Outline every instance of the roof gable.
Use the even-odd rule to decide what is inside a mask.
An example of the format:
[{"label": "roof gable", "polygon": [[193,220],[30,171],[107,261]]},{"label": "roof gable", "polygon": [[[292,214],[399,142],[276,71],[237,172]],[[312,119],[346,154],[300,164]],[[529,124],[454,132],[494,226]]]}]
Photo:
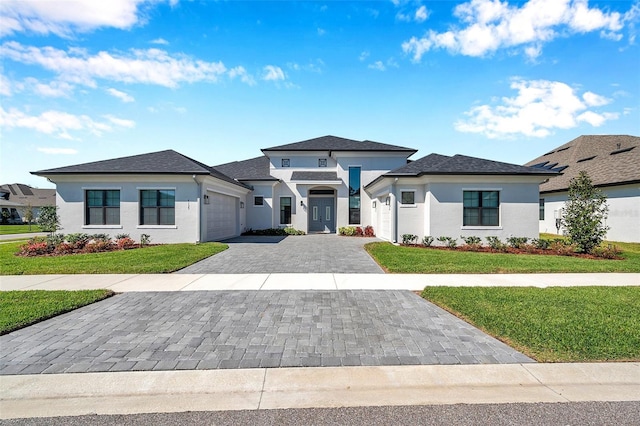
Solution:
[{"label": "roof gable", "polygon": [[625,135],[583,135],[527,163],[528,166],[563,168],[561,176],[554,177],[540,186],[541,192],[560,191],[568,189],[570,181],[582,171],[586,171],[595,186],[604,186],[636,182],[640,181],[640,137]]},{"label": "roof gable", "polygon": [[370,151],[393,152],[399,152],[408,153],[408,156],[416,152],[417,150],[410,148],[391,145],[367,140],[360,141],[328,135],[320,137],[293,143],[262,149],[263,152],[274,151]]},{"label": "roof gable", "polygon": [[198,175],[209,175],[224,181],[245,187],[245,185],[217,170],[173,150],[165,150],[156,152],[87,163],[33,172],[33,174],[45,176],[50,175],[95,174],[161,174]]},{"label": "roof gable", "polygon": [[219,165],[213,166],[213,168],[228,176],[238,180],[249,181],[265,181],[278,180],[270,175],[270,164],[269,159],[265,156],[258,157],[242,161],[236,161]]}]

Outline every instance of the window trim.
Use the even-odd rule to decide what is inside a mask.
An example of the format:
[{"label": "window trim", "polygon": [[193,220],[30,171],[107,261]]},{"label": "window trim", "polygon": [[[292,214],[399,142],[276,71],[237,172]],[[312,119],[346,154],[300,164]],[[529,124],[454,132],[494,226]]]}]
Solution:
[{"label": "window trim", "polygon": [[[400,189],[400,207],[403,208],[408,208],[417,207],[416,201],[416,190],[412,189]],[[403,200],[403,193],[413,193],[413,203],[404,203]]]},{"label": "window trim", "polygon": [[[476,230],[488,229],[493,230],[499,230],[503,229],[502,224],[502,198],[501,196],[502,188],[462,188],[462,224],[461,229]],[[464,225],[464,192],[498,192],[498,204],[497,208],[498,216],[498,225]],[[480,194],[480,200],[482,200],[482,196]],[[481,210],[480,209],[480,216],[481,219]],[[481,209],[482,206],[477,207]]]},{"label": "window trim", "polygon": [[[137,187],[136,189],[138,193],[138,212],[137,229],[173,229],[177,228],[176,219],[176,187]],[[173,191],[173,195],[174,203],[172,207],[174,211],[173,224],[142,224],[143,215],[142,196],[142,191],[155,191],[159,193],[161,191]],[[158,216],[159,214],[159,207],[170,208],[165,206],[156,206],[154,207],[149,206],[148,208],[154,208],[158,209]],[[159,215],[158,217],[158,223],[159,221]]]},{"label": "window trim", "polygon": [[544,221],[545,219],[545,199],[543,198],[539,198],[539,221]]},{"label": "window trim", "polygon": [[347,165],[348,179],[348,188],[351,188],[351,168],[358,168],[360,173],[359,172],[359,177],[360,185],[358,189],[359,202],[358,213],[359,221],[356,223],[352,223],[351,218],[351,194],[349,194],[348,199],[348,224],[350,225],[357,226],[362,224],[362,192],[363,194],[362,187],[362,165]]},{"label": "window trim", "polygon": [[281,167],[284,168],[289,168],[290,166],[290,158],[282,158],[281,161]]},{"label": "window trim", "polygon": [[[117,229],[122,228],[121,212],[122,194],[122,189],[114,187],[82,187],[84,195],[84,215],[83,228],[110,228]],[[106,222],[106,208],[116,206],[107,206],[104,204],[107,191],[118,191],[118,224],[110,224],[104,223],[100,224],[94,223],[89,223],[89,217],[88,192],[90,191],[103,191],[102,201],[103,205],[101,206],[94,206],[94,208],[101,208],[103,211],[103,222]]]},{"label": "window trim", "polygon": [[[264,195],[254,195],[253,198],[253,207],[260,208],[264,207]],[[262,203],[261,204],[257,204],[256,202],[258,198],[260,198],[262,199]]]}]

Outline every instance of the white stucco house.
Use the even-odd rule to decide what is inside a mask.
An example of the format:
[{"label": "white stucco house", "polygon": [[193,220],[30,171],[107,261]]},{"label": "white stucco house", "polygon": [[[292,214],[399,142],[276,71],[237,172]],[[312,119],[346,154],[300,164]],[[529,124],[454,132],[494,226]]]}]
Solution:
[{"label": "white stucco house", "polygon": [[539,184],[558,172],[458,155],[451,157],[433,154],[415,161],[409,160],[415,149],[369,141],[359,141],[329,136],[262,149],[263,155],[252,159],[210,166],[170,150],[33,172],[56,183],[60,222],[65,233],[127,233],[137,240],[142,233],[149,234],[154,242],[193,242],[221,240],[239,235],[246,230],[285,227],[289,226],[310,233],[318,232],[331,233],[344,226],[372,226],[380,238],[396,242],[405,233],[426,236],[495,235],[503,239],[509,236],[537,237],[538,233]]},{"label": "white stucco house", "polygon": [[527,163],[527,166],[562,172],[559,176],[549,178],[540,185],[539,216],[539,232],[558,233],[563,234],[563,229],[556,226],[556,219],[560,218],[567,199],[570,181],[582,171],[587,172],[594,185],[599,188],[607,198],[609,212],[606,224],[610,228],[606,236],[606,240],[626,242],[640,242],[640,137],[625,135],[583,135]]}]

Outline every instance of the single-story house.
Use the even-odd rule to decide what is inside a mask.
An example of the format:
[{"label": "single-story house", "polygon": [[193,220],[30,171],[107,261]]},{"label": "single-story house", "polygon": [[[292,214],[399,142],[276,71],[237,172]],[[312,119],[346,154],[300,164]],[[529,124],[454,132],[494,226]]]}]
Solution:
[{"label": "single-story house", "polygon": [[539,215],[539,232],[562,233],[563,229],[557,227],[557,222],[568,198],[568,190],[571,179],[576,178],[581,171],[587,172],[594,185],[602,190],[607,199],[609,210],[606,225],[610,227],[605,239],[614,241],[631,242],[640,242],[640,137],[625,135],[583,135],[527,163],[527,166],[550,170],[560,171],[562,174],[544,181],[540,186]]},{"label": "single-story house", "polygon": [[210,166],[170,150],[33,172],[57,183],[57,200],[64,233],[127,233],[137,240],[140,234],[149,234],[154,242],[193,242],[221,240],[236,236],[249,229],[291,227],[308,232],[334,233],[343,226],[372,226],[379,237],[395,242],[404,234],[458,237],[462,235],[497,236],[503,239],[509,236],[537,237],[538,233],[538,186],[544,180],[557,174],[553,171],[457,155],[452,157],[435,154],[413,161],[408,158],[416,153],[415,149],[369,141],[358,141],[332,136],[323,137],[262,149],[263,155],[252,159]]},{"label": "single-story house", "polygon": [[13,224],[20,224],[24,222],[23,216],[28,208],[31,207],[34,219],[38,217],[40,208],[44,206],[56,206],[55,189],[46,189],[34,188],[24,184],[16,184],[8,184],[0,185],[0,208],[3,214],[8,215],[7,222]]}]

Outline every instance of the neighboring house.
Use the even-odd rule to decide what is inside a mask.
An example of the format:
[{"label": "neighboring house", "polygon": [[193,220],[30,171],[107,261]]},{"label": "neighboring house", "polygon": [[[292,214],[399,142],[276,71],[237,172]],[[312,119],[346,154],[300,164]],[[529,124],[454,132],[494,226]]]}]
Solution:
[{"label": "neighboring house", "polygon": [[23,217],[28,206],[31,206],[34,219],[38,217],[40,208],[44,206],[52,206],[56,204],[56,189],[45,189],[33,188],[24,184],[6,184],[0,186],[0,210],[9,214],[8,222],[14,224],[19,224],[23,223]]},{"label": "neighboring house", "polygon": [[539,216],[539,232],[557,233],[556,221],[560,216],[567,200],[570,181],[582,171],[586,171],[596,187],[600,188],[606,197],[609,210],[606,225],[610,227],[606,237],[609,241],[640,242],[640,137],[624,135],[583,135],[527,163],[528,166],[544,169],[561,171],[562,175],[551,178],[540,185]]},{"label": "neighboring house", "polygon": [[171,150],[34,172],[56,182],[63,232],[126,233],[137,239],[140,233],[150,234],[154,242],[187,242],[219,240],[235,236],[248,229],[291,227],[311,233],[318,232],[332,233],[344,226],[372,226],[380,238],[398,242],[404,232],[424,236],[496,235],[504,239],[509,236],[537,237],[538,184],[557,172],[461,156],[448,157],[434,154],[413,162],[407,159],[417,150],[373,141],[358,141],[331,136],[326,136],[300,142],[263,149],[263,156],[210,167]]}]

